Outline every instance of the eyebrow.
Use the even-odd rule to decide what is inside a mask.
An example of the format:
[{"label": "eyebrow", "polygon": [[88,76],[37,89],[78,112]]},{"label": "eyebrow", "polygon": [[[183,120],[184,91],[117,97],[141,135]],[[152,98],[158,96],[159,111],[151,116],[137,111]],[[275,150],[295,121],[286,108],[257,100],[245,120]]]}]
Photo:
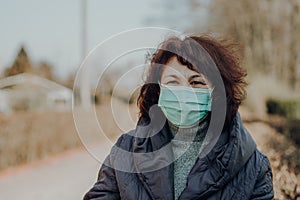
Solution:
[{"label": "eyebrow", "polygon": [[177,79],[178,79],[178,76],[174,75],[168,75],[164,78],[171,77]]}]

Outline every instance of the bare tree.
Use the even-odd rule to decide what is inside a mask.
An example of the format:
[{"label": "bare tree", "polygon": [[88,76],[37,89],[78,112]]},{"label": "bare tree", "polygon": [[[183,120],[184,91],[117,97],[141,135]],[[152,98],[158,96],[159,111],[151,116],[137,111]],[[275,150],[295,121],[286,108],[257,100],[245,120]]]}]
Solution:
[{"label": "bare tree", "polygon": [[271,75],[278,79],[282,80],[289,84],[294,90],[297,83],[297,69],[299,61],[300,44],[298,37],[300,34],[300,2],[296,0],[283,1],[279,0],[245,0],[241,1],[227,0],[214,0],[211,7],[211,20],[215,25],[215,27],[219,27],[220,31],[233,37],[243,45],[244,49],[245,63],[249,72],[260,72]]},{"label": "bare tree", "polygon": [[300,8],[299,1],[294,0],[290,0],[289,2],[291,7],[290,10],[291,10],[289,14],[290,24],[289,28],[290,36],[290,45],[289,43],[290,49],[290,56],[288,64],[289,76],[289,83],[292,88],[295,89],[297,82],[296,84],[297,78],[297,68],[299,61],[299,56],[300,50],[299,46],[300,46],[299,40],[300,30]]},{"label": "bare tree", "polygon": [[10,76],[15,75],[21,73],[28,72],[32,72],[32,66],[30,60],[24,47],[25,46],[21,46],[21,47],[18,53],[16,58],[15,58],[14,62],[11,67],[7,68],[4,72],[4,76]]},{"label": "bare tree", "polygon": [[54,80],[53,69],[53,67],[48,63],[44,61],[42,62],[40,62],[38,66],[35,70],[35,73],[38,74],[38,75],[50,80]]}]

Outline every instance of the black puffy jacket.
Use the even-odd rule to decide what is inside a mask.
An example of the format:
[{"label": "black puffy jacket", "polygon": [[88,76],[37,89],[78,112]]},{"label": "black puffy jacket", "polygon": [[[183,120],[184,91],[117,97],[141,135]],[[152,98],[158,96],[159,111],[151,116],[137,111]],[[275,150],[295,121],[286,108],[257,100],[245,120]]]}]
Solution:
[{"label": "black puffy jacket", "polygon": [[[272,173],[269,161],[267,157],[257,150],[256,145],[249,133],[242,124],[239,114],[237,114],[233,121],[233,126],[227,131],[222,132],[216,144],[210,152],[204,157],[198,158],[188,177],[186,187],[179,198],[180,200],[187,199],[219,199],[242,200],[251,199],[255,200],[272,199],[274,194],[273,192]],[[102,166],[99,172],[97,182],[84,197],[84,200],[112,200],[116,199],[133,200],[142,200],[155,199],[174,200],[173,165],[169,160],[167,155],[172,155],[172,149],[169,144],[172,138],[167,124],[156,134],[151,137],[138,139],[132,134],[140,134],[138,128],[120,137]],[[129,152],[142,153],[135,156],[125,157],[124,151]],[[163,153],[153,154],[142,154],[155,151],[163,148],[165,149]],[[154,166],[157,170],[153,171]],[[141,131],[145,132],[145,128]]]}]

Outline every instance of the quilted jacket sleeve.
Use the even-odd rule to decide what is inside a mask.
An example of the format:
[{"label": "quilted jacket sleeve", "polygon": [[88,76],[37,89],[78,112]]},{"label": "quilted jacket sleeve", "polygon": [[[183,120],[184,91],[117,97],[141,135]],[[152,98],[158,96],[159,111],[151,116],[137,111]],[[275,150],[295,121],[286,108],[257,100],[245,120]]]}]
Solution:
[{"label": "quilted jacket sleeve", "polygon": [[[120,199],[119,191],[115,175],[115,173],[114,169],[108,166],[103,164],[99,171],[98,175],[98,179],[96,183],[94,185],[85,195],[83,199],[84,200],[115,200]],[[108,156],[105,161],[104,163],[110,163],[109,156]]]},{"label": "quilted jacket sleeve", "polygon": [[269,160],[268,159],[265,155],[261,154],[261,163],[260,168],[256,183],[254,189],[253,194],[252,192],[251,200],[269,200],[273,199],[274,195],[273,186],[272,176],[272,172]]},{"label": "quilted jacket sleeve", "polygon": [[[111,149],[110,155],[107,156],[99,171],[98,176],[97,182],[94,185],[85,195],[83,199],[84,200],[117,200],[121,199],[118,184],[116,177],[116,172],[114,168],[115,167],[110,167],[112,166],[111,157],[112,151]],[[119,147],[123,140],[124,136],[123,134],[118,140],[115,145]]]}]

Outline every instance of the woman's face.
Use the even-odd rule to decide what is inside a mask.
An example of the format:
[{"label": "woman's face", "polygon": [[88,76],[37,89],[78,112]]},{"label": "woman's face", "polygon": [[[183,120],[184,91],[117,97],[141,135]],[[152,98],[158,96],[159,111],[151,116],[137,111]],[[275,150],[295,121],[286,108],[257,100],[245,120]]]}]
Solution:
[{"label": "woman's face", "polygon": [[163,71],[161,79],[161,83],[165,85],[176,86],[184,86],[196,88],[201,88],[206,89],[210,87],[208,82],[204,75],[195,71],[188,69],[186,66],[179,63],[176,57],[174,57],[170,59],[166,65],[165,69]]}]

